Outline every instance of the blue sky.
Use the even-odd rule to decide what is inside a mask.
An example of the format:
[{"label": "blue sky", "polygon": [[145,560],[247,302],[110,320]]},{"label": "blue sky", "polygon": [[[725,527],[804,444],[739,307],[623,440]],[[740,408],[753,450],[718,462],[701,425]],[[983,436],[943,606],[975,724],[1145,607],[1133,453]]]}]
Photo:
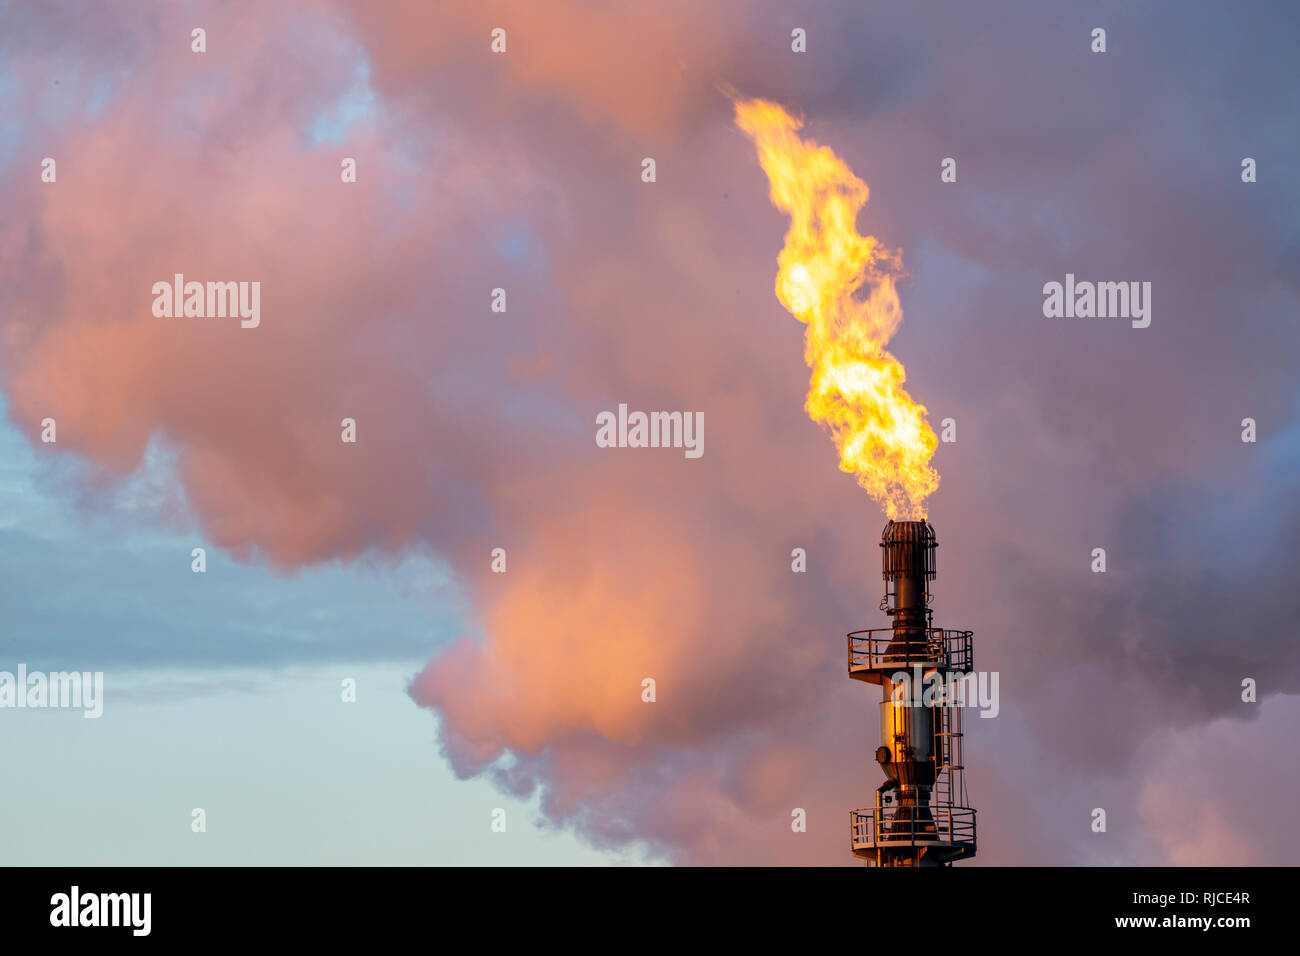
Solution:
[{"label": "blue sky", "polygon": [[[9,768],[0,833],[8,865],[535,865],[601,864],[626,859],[586,849],[565,833],[536,825],[535,807],[499,795],[486,780],[458,781],[436,754],[434,719],[407,698],[404,688],[412,667],[394,662],[266,670],[114,669],[106,673],[105,710],[97,721],[70,710],[9,710],[0,713],[7,726],[0,738],[0,757]],[[338,687],[344,675],[359,682],[356,703],[342,703]],[[207,831],[191,832],[192,809],[206,811]],[[505,833],[490,830],[495,808],[506,809]]]},{"label": "blue sky", "polygon": [[[437,753],[436,717],[406,696],[406,684],[438,646],[454,633],[462,611],[434,561],[412,557],[396,565],[324,566],[283,578],[262,567],[236,564],[191,528],[173,528],[160,514],[167,492],[168,455],[155,446],[140,473],[85,506],[87,477],[67,455],[44,461],[6,417],[0,428],[0,605],[5,611],[0,670],[104,670],[104,716],[88,720],[75,710],[0,710],[0,760],[9,768],[0,821],[6,863],[40,865],[427,864],[598,864],[631,859],[586,848],[569,833],[538,825],[535,805],[500,795],[486,779],[459,781]],[[208,572],[192,573],[190,549],[208,546]],[[191,832],[191,811],[198,806],[207,812],[207,833]],[[507,810],[505,834],[489,829],[494,808]],[[341,681],[357,681],[357,701],[342,702]]]}]

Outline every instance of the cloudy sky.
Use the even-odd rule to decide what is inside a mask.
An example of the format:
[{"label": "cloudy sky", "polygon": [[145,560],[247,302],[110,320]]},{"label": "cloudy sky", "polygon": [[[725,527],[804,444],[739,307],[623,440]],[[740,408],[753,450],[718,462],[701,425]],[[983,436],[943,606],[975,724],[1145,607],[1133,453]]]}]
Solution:
[{"label": "cloudy sky", "polygon": [[[779,101],[872,187],[858,226],[901,253],[903,324],[890,345],[932,423],[954,418],[958,437],[935,453],[942,484],[928,504],[939,538],[936,622],[976,631],[976,667],[1000,673],[1001,713],[968,720],[967,769],[985,864],[1283,863],[1300,850],[1286,815],[1299,782],[1300,448],[1299,18],[1291,5],[745,2],[75,3],[0,3],[0,668],[104,670],[105,715],[1,710],[0,757],[14,772],[0,802],[7,862],[849,863],[847,809],[871,803],[878,782],[875,692],[846,678],[844,632],[880,624],[879,506],[837,468],[834,445],[806,414],[802,329],[772,293],[786,222],[727,95]],[[705,455],[596,447],[595,415],[618,406],[704,412]],[[152,283],[173,277],[261,282],[261,323],[153,316]],[[1120,320],[1044,318],[1042,288],[1066,277],[1152,283],[1150,328]],[[190,832],[191,808],[208,810],[208,834]],[[790,573],[793,547],[807,549],[808,573]],[[193,547],[208,549],[207,573],[191,573]],[[356,419],[358,442],[339,442],[342,418]],[[944,157],[957,160],[957,183],[939,182]],[[344,678],[359,682],[355,705],[339,700]],[[1093,28],[1107,29],[1107,52],[1090,52]],[[790,831],[794,807],[808,811],[807,833]],[[509,812],[507,833],[489,829],[495,807]],[[791,52],[793,28],[807,30],[807,53]],[[1107,833],[1090,831],[1095,807],[1107,809]],[[507,573],[491,572],[492,549],[507,551]],[[40,441],[44,418],[57,420],[57,443]]]}]

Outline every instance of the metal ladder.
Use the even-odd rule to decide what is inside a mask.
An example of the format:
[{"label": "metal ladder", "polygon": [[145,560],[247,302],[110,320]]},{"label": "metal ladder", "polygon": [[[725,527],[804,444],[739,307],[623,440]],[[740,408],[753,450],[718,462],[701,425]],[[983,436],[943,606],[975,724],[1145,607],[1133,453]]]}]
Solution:
[{"label": "metal ladder", "polygon": [[964,769],[961,763],[961,708],[953,703],[937,708],[935,738],[936,777],[932,793],[931,809],[937,826],[951,835],[951,818],[947,811],[958,803],[954,798],[960,796],[960,775]]}]

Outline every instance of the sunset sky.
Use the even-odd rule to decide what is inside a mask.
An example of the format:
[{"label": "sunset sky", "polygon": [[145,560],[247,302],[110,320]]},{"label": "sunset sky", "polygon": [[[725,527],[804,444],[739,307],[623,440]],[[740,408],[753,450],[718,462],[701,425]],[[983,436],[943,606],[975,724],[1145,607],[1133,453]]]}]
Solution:
[{"label": "sunset sky", "polygon": [[[933,455],[941,483],[926,503],[939,540],[935,622],[975,630],[976,668],[1000,673],[1001,713],[967,720],[967,785],[980,822],[979,864],[1283,864],[1300,853],[1291,813],[1300,775],[1294,732],[1300,717],[1300,126],[1300,15],[1292,4],[665,2],[0,2],[0,669],[104,671],[104,715],[0,710],[0,843],[7,863],[850,864],[848,811],[875,799],[878,697],[845,675],[845,632],[879,625],[881,505],[839,469],[835,444],[807,414],[804,330],[773,293],[788,216],[774,206],[752,140],[734,124],[733,96],[778,102],[871,187],[857,227],[899,253],[902,322],[889,344],[932,426],[951,417],[958,437]],[[597,447],[596,415],[619,406],[703,412],[705,454]],[[1044,283],[1078,279],[1151,282],[1151,323],[1043,316]],[[198,281],[260,281],[261,321],[154,316],[151,286],[178,273]],[[791,549],[807,550],[808,573],[791,573]],[[190,832],[194,807],[207,809],[208,833]],[[357,443],[340,443],[341,419],[357,421]],[[807,833],[791,832],[791,809],[807,810]],[[1241,701],[1242,679],[1258,681],[1258,703]],[[507,833],[489,829],[494,808],[508,810]],[[791,29],[806,29],[807,53],[791,51]],[[207,549],[207,572],[191,573],[194,547]],[[939,181],[944,158],[956,158],[957,182]]]}]

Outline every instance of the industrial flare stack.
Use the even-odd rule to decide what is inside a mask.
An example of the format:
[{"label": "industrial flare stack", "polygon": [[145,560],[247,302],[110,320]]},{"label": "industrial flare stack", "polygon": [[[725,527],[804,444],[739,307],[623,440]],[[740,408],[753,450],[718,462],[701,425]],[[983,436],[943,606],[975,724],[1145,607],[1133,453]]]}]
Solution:
[{"label": "industrial flare stack", "polygon": [[975,810],[966,805],[962,760],[961,705],[951,692],[957,681],[973,670],[972,632],[933,628],[927,584],[935,578],[935,529],[925,520],[889,521],[882,535],[882,568],[886,589],[880,608],[892,618],[892,625],[848,634],[848,669],[851,678],[882,686],[880,745],[875,756],[888,779],[876,791],[875,806],[851,811],[852,853],[879,866],[942,866],[976,854]]}]

